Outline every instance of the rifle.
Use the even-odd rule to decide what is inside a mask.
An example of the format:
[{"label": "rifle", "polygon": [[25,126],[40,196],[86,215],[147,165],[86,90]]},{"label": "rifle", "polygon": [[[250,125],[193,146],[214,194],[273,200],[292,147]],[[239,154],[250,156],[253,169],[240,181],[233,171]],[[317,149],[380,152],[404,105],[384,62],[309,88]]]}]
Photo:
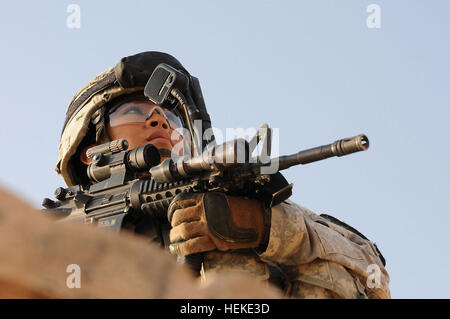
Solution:
[{"label": "rifle", "polygon": [[[369,141],[366,135],[360,135],[350,138],[338,140],[333,143],[301,151],[291,155],[278,157],[267,161],[269,154],[265,154],[265,160],[250,157],[258,140],[270,151],[270,128],[264,124],[249,143],[244,139],[238,139],[219,145],[210,145],[202,155],[186,159],[181,157],[177,160],[169,158],[160,163],[161,155],[156,147],[150,144],[128,151],[128,142],[124,139],[116,140],[89,149],[87,155],[94,160],[87,168],[88,176],[93,183],[89,186],[76,185],[66,188],[60,187],[55,190],[56,201],[46,198],[42,204],[45,208],[44,212],[59,217],[65,222],[74,221],[105,227],[119,231],[124,228],[125,223],[137,223],[145,214],[161,222],[167,222],[167,209],[175,195],[184,192],[207,192],[214,191],[236,196],[243,196],[260,200],[270,207],[282,202],[292,194],[292,187],[279,172],[295,165],[306,164],[337,156],[343,156],[368,149]],[[264,173],[271,167],[276,167],[272,172]]]},{"label": "rifle", "polygon": [[[293,185],[288,183],[280,171],[295,165],[311,163],[335,156],[343,156],[368,149],[369,141],[366,134],[339,140],[333,143],[309,149],[291,155],[270,159],[272,130],[266,124],[262,125],[253,138],[248,142],[244,139],[237,139],[217,145],[212,134],[205,138],[205,131],[211,128],[210,119],[204,103],[198,79],[190,75],[186,75],[165,64],[160,64],[155,69],[145,87],[144,94],[155,104],[170,108],[177,107],[183,112],[189,137],[183,139],[183,143],[192,139],[192,143],[184,145],[184,156],[167,158],[161,163],[161,157],[167,157],[163,150],[159,150],[151,144],[128,150],[128,142],[123,138],[88,149],[87,155],[93,160],[87,168],[87,175],[91,184],[57,188],[55,192],[56,200],[45,198],[42,204],[45,208],[44,212],[59,218],[61,222],[80,222],[117,231],[134,227],[136,232],[139,225],[146,224],[146,228],[139,231],[148,235],[151,228],[153,238],[168,246],[168,231],[170,227],[167,216],[167,209],[176,195],[185,192],[220,192],[234,196],[243,196],[260,200],[269,208],[291,197]],[[251,156],[258,145],[262,145],[262,153],[256,157]]]}]

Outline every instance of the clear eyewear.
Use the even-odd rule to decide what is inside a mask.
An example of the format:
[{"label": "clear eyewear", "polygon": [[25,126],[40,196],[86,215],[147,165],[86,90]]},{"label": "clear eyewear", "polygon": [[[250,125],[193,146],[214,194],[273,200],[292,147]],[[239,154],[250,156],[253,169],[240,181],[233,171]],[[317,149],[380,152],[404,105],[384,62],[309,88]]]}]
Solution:
[{"label": "clear eyewear", "polygon": [[121,125],[139,123],[144,123],[150,119],[153,115],[155,111],[160,115],[163,116],[171,128],[175,130],[183,128],[182,122],[179,116],[175,112],[161,107],[153,104],[149,104],[145,102],[127,102],[122,105],[109,114],[109,123],[111,127],[115,127]]}]

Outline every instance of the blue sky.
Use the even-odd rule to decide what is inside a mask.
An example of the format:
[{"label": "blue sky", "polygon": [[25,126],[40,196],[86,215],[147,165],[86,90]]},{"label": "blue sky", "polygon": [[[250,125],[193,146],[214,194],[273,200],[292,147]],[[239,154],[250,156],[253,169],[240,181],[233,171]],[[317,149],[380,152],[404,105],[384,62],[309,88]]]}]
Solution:
[{"label": "blue sky", "polygon": [[[74,94],[94,76],[117,63],[121,57],[151,50],[164,51],[176,56],[191,73],[199,78],[213,125],[219,129],[259,127],[263,122],[280,130],[280,154],[289,154],[341,138],[366,133],[372,145],[368,151],[290,169],[284,174],[294,185],[293,200],[317,213],[327,213],[347,222],[376,243],[387,260],[387,269],[391,277],[391,290],[393,298],[448,298],[450,259],[448,244],[449,212],[449,39],[449,1],[341,1],[322,0],[316,1],[51,1],[44,3],[17,1],[1,1],[0,8],[2,114],[0,118],[0,134],[4,147],[0,161],[1,166],[0,183],[18,193],[37,208],[44,197],[51,197],[55,188],[64,184],[54,171],[58,152],[58,144],[67,106]],[[366,24],[369,4],[378,4],[381,10],[381,29],[369,29]],[[79,4],[81,23],[79,30],[67,28],[68,4]]]}]

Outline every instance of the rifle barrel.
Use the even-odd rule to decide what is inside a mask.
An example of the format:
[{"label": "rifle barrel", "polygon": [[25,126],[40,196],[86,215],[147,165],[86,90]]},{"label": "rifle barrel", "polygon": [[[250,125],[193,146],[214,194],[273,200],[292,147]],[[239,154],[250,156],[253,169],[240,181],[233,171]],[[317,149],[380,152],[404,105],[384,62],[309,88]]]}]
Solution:
[{"label": "rifle barrel", "polygon": [[306,164],[336,156],[344,156],[355,152],[364,151],[369,148],[369,141],[366,135],[363,134],[349,138],[346,138],[338,140],[331,144],[321,146],[301,151],[295,154],[283,156],[277,158],[272,161],[279,161],[279,170],[283,170],[295,165]]}]

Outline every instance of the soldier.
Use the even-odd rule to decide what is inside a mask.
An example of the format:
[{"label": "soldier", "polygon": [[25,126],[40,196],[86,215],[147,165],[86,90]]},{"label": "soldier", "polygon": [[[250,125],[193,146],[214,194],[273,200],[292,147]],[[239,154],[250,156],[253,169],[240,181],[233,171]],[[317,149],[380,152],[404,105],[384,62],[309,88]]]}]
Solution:
[{"label": "soldier", "polygon": [[[225,271],[241,271],[277,286],[289,297],[300,298],[390,298],[389,281],[384,259],[376,246],[359,232],[346,224],[328,215],[319,215],[288,200],[270,208],[255,199],[229,196],[219,193],[189,193],[176,196],[168,210],[170,224],[157,226],[145,218],[133,229],[136,233],[144,235],[166,247],[173,253],[191,260],[201,257],[201,276],[207,280],[210,274]],[[188,75],[187,70],[173,56],[158,52],[144,52],[123,59],[114,67],[97,76],[78,92],[69,105],[59,147],[59,155],[56,170],[63,178],[67,185],[89,185],[85,166],[91,161],[86,155],[88,147],[121,138],[127,138],[130,149],[147,144],[153,144],[164,154],[163,159],[173,154],[182,155],[182,148],[177,148],[182,140],[179,129],[186,127],[186,120],[182,114],[154,104],[144,96],[143,89],[149,77],[158,64],[165,63]],[[229,214],[233,225],[226,229],[226,236],[219,230],[212,228],[205,217],[205,208],[209,205],[214,207],[218,214]],[[251,229],[257,236],[250,242],[241,241],[237,229]]]}]

